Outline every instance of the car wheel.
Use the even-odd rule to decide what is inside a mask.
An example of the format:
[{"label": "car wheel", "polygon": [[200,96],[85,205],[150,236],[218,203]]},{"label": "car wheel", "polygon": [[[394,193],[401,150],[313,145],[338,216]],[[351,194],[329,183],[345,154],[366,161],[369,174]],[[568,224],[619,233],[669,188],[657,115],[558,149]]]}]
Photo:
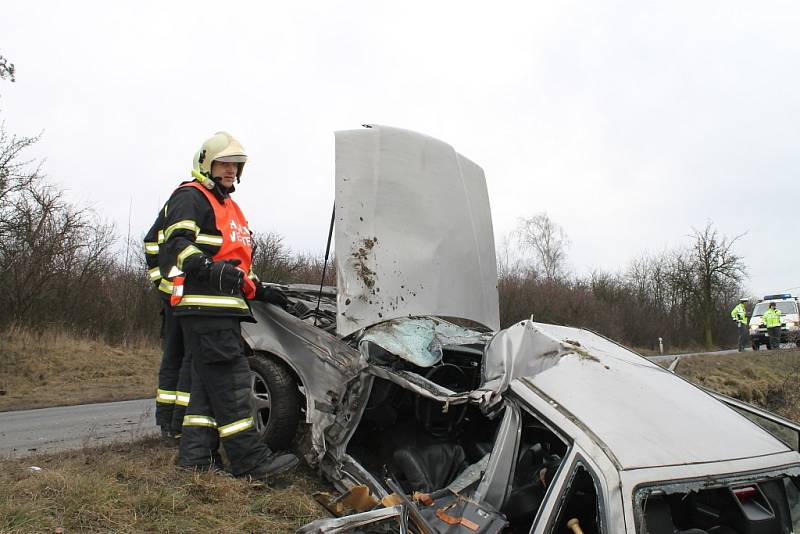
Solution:
[{"label": "car wheel", "polygon": [[288,448],[294,438],[301,415],[300,396],[295,378],[285,365],[273,359],[260,355],[256,355],[249,358],[249,363],[251,371],[251,408],[257,431],[261,437],[272,449],[279,450]]},{"label": "car wheel", "polygon": [[757,341],[753,341],[752,344],[752,348],[754,351],[758,351],[760,347],[760,343]]}]

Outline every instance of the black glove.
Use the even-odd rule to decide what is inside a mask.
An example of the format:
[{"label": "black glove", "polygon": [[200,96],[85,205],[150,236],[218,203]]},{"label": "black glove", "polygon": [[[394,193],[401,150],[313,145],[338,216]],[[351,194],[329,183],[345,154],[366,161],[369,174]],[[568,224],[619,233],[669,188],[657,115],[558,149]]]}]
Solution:
[{"label": "black glove", "polygon": [[256,293],[255,298],[259,300],[285,308],[288,304],[288,300],[285,294],[279,289],[272,286],[266,286],[258,284],[256,288]]},{"label": "black glove", "polygon": [[235,260],[216,261],[212,262],[209,269],[209,286],[213,289],[227,295],[235,295],[240,292],[243,282],[244,272],[236,267],[242,262]]}]

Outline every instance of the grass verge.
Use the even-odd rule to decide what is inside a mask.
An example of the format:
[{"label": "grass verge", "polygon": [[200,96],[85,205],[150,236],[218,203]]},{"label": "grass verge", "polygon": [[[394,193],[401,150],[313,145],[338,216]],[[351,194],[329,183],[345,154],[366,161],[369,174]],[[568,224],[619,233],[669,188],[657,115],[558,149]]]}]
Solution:
[{"label": "grass verge", "polygon": [[287,533],[310,521],[327,515],[311,497],[312,493],[326,488],[316,475],[306,468],[279,478],[267,485],[254,486],[242,480],[211,473],[200,473],[181,470],[174,466],[176,451],[154,438],[136,442],[50,455],[0,461],[0,533],[48,532],[131,532],[238,532]]},{"label": "grass verge", "polygon": [[160,361],[160,349],[151,342],[130,343],[120,347],[114,347],[100,341],[78,337],[54,328],[39,330],[11,327],[0,333],[0,411],[123,400],[153,396],[155,392]]},{"label": "grass verge", "polygon": [[724,394],[764,408],[796,421],[800,421],[800,350],[780,350],[737,353],[722,355],[714,355],[683,357],[676,368],[677,373],[692,382]]}]

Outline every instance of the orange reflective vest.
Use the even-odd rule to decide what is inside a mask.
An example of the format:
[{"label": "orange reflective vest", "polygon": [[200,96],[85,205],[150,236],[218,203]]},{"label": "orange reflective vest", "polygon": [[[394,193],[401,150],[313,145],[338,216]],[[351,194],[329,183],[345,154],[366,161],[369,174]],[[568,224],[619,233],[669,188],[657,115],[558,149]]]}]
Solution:
[{"label": "orange reflective vest", "polygon": [[[216,228],[222,233],[222,244],[212,259],[214,261],[239,260],[238,268],[244,272],[244,284],[242,289],[245,298],[250,299],[255,297],[256,288],[255,283],[247,276],[251,269],[252,259],[252,235],[247,221],[237,203],[229,197],[221,204],[212,192],[196,181],[192,181],[181,185],[180,187],[192,187],[202,192],[208,201],[214,212]],[[182,299],[184,279],[183,275],[173,278],[173,291],[171,299],[172,306],[178,305]]]}]

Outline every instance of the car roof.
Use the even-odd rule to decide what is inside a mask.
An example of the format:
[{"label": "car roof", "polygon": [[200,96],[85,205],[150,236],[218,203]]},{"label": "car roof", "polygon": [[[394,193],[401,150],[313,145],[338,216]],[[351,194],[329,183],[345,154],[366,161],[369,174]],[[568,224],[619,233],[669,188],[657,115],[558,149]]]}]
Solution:
[{"label": "car roof", "polygon": [[[551,354],[530,354],[533,344],[528,344],[526,351],[531,359],[550,359],[550,364],[529,367],[537,370],[533,373],[521,372],[518,377],[530,388],[539,392],[602,446],[619,468],[626,469],[711,462],[769,455],[790,450],[787,446],[738,413],[699,388],[637,354],[601,336],[587,330],[525,321],[503,331],[499,335],[516,328],[515,337],[537,338],[542,348]],[[552,345],[547,347],[546,340],[559,344],[562,350],[554,357]]]}]

